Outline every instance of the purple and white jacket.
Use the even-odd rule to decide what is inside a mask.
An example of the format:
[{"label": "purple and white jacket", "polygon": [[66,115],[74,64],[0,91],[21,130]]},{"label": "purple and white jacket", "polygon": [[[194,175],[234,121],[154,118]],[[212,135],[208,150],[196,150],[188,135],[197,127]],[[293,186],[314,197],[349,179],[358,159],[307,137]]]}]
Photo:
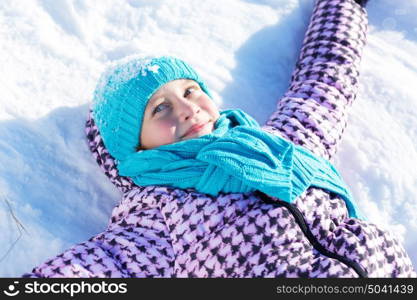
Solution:
[{"label": "purple and white jacket", "polygon": [[[317,188],[310,188],[291,204],[258,192],[250,193],[221,194],[214,197],[188,189],[184,190],[158,186],[143,187],[135,185],[129,178],[119,176],[113,159],[106,149],[91,114],[85,126],[90,150],[103,171],[124,195],[113,211],[107,229],[85,242],[76,245],[23,275],[25,277],[411,277],[417,276],[404,249],[392,235],[371,223],[348,217],[344,201],[336,195]],[[346,125],[348,111],[356,95],[362,49],[366,41],[367,16],[365,10],[353,0],[316,0],[313,13],[288,91],[277,103],[276,110],[262,128],[267,131],[281,136],[307,148],[316,154],[329,159],[334,155]]]}]

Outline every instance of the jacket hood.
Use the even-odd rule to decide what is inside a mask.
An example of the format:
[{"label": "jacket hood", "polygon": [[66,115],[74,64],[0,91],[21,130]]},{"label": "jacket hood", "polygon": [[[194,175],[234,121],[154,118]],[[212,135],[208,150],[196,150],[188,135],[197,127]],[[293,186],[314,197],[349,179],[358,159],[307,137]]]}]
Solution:
[{"label": "jacket hood", "polygon": [[95,160],[105,174],[116,187],[123,193],[124,193],[132,189],[136,185],[129,177],[120,176],[118,171],[116,167],[115,159],[109,153],[105,146],[102,138],[93,118],[91,108],[90,110],[87,119],[85,127],[85,131],[87,140],[88,147],[92,153]]}]

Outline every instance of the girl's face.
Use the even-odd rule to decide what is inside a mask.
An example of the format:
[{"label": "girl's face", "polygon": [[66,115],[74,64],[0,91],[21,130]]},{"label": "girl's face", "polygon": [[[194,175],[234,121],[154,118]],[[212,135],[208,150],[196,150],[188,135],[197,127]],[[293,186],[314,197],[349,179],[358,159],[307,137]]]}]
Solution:
[{"label": "girl's face", "polygon": [[201,88],[198,83],[192,80],[184,79],[180,79],[171,81],[159,88],[149,101],[145,110],[142,126],[140,141],[141,141],[141,149],[151,149],[160,146],[202,136],[211,133],[214,129],[214,124],[219,117],[219,112],[215,104]]}]

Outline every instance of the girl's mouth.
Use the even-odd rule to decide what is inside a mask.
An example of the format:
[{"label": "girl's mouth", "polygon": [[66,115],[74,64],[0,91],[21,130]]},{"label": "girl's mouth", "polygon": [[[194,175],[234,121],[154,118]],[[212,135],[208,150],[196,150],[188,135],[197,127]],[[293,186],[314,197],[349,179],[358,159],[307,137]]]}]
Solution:
[{"label": "girl's mouth", "polygon": [[186,137],[197,133],[201,131],[208,123],[208,122],[206,123],[193,125],[186,133],[186,134],[183,135],[183,137]]}]

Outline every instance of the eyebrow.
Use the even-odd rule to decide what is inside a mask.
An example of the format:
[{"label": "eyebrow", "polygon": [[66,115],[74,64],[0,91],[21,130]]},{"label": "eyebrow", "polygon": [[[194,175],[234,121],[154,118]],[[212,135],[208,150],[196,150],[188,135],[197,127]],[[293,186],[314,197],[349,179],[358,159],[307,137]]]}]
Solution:
[{"label": "eyebrow", "polygon": [[[147,107],[152,108],[157,105],[155,103],[160,99],[164,97],[160,96],[154,96],[158,93],[156,91],[156,93],[150,97],[154,99],[150,99],[148,103],[150,105]],[[191,79],[188,79],[184,78],[182,84],[183,87],[187,86],[191,84],[195,84],[200,85],[197,82]]]},{"label": "eyebrow", "polygon": [[155,106],[158,100],[162,98],[163,97],[158,96],[155,98],[152,97],[154,97],[154,95],[151,97],[154,98],[149,100],[148,106],[149,105],[148,107],[151,108]]}]

